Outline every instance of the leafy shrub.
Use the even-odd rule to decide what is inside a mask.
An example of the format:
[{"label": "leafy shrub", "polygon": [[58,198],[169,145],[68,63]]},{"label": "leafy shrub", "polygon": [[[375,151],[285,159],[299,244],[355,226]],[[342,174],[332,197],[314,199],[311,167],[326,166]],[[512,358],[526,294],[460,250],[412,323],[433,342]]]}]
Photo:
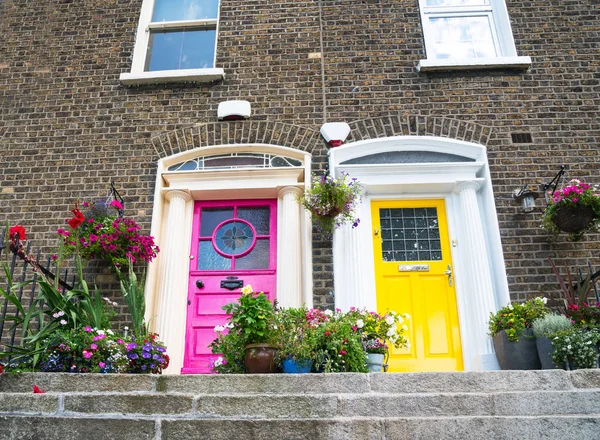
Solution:
[{"label": "leafy shrub", "polygon": [[541,318],[534,320],[532,325],[534,336],[537,338],[544,337],[548,337],[555,333],[570,329],[573,325],[570,319],[567,316],[550,313]]}]

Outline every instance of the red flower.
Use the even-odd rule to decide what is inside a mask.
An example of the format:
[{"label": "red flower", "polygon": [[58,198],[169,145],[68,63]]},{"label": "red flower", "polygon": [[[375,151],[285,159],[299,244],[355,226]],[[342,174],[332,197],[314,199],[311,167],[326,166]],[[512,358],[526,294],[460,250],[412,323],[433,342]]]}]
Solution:
[{"label": "red flower", "polygon": [[73,213],[74,217],[72,218],[67,222],[71,228],[75,229],[79,227],[85,220],[85,217],[77,207],[77,204],[75,209],[71,211]]},{"label": "red flower", "polygon": [[4,370],[4,365],[0,364],[0,374],[2,374]]},{"label": "red flower", "polygon": [[37,385],[33,385],[33,393],[36,394],[45,394],[45,392],[40,389]]},{"label": "red flower", "polygon": [[21,225],[16,225],[12,227],[10,227],[9,232],[11,239],[15,240],[15,235],[18,235],[18,239],[21,241],[27,240],[26,236],[26,232],[25,228]]}]

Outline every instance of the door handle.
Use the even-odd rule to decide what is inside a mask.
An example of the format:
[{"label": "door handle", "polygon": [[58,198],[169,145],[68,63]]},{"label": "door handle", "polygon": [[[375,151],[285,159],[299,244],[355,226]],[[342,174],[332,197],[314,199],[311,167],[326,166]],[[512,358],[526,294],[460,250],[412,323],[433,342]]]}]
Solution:
[{"label": "door handle", "polygon": [[449,266],[448,264],[447,269],[444,273],[448,276],[448,283],[449,287],[452,287],[453,283],[452,276],[452,270],[450,264]]},{"label": "door handle", "polygon": [[197,288],[200,289],[204,287],[204,282],[201,280],[197,280],[196,283],[195,282]]}]

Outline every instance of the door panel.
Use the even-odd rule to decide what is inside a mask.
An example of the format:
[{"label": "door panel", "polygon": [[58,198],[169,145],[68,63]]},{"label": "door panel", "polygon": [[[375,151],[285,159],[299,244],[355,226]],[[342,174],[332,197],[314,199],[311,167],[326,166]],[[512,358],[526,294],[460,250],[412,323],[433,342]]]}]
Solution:
[{"label": "door panel", "polygon": [[407,322],[410,347],[391,351],[389,362],[389,371],[451,371],[463,369],[457,309],[453,278],[447,274],[452,265],[445,212],[444,200],[372,201],[372,210],[377,300],[378,313],[384,313],[388,310],[412,315]]},{"label": "door panel", "polygon": [[212,354],[208,346],[216,336],[213,327],[227,323],[227,316],[221,306],[237,301],[242,287],[250,283],[256,291],[263,291],[272,302],[275,298],[276,272],[276,200],[244,200],[246,201],[199,202],[195,203],[191,253],[193,257],[190,262],[186,343],[183,373],[211,373],[212,363],[219,356]]}]

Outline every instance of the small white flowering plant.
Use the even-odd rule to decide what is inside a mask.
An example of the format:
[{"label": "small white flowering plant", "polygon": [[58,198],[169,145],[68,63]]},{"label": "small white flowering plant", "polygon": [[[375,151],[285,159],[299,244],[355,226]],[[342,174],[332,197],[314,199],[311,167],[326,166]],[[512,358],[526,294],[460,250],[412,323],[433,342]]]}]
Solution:
[{"label": "small white flowering plant", "polygon": [[571,329],[559,332],[550,337],[554,348],[551,356],[555,365],[578,369],[587,368],[598,368],[598,349],[597,345],[600,340],[600,334],[597,330],[593,331],[588,331],[581,329]]},{"label": "small white flowering plant", "polygon": [[400,314],[390,311],[383,315],[374,312],[370,312],[365,309],[359,310],[355,308],[351,308],[349,314],[356,318],[355,327],[362,331],[364,348],[367,353],[371,353],[388,354],[389,348],[388,343],[396,348],[409,347],[409,343],[405,333],[409,329],[405,323],[411,317],[407,314]]}]

